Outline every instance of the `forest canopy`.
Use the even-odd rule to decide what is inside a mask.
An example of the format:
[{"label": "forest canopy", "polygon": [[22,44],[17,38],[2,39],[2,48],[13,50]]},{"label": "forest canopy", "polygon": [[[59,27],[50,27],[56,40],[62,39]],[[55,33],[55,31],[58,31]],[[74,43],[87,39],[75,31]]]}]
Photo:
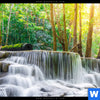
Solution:
[{"label": "forest canopy", "polygon": [[64,3],[59,4],[45,3],[38,4],[34,3],[1,3],[0,6],[0,44],[1,46],[17,44],[24,43],[29,43],[33,45],[33,49],[41,50],[50,50],[78,52],[81,56],[92,57],[97,57],[99,51],[100,43],[100,17],[99,19],[100,13],[100,4],[80,3],[82,4],[76,3],[78,4],[70,3]]}]

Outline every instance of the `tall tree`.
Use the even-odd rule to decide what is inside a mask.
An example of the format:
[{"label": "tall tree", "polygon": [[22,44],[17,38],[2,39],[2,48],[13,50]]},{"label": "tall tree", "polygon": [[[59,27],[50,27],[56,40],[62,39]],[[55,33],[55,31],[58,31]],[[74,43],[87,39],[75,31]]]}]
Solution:
[{"label": "tall tree", "polygon": [[77,45],[76,47],[77,43],[77,2],[74,7],[75,7],[74,10],[75,11],[74,16],[74,31],[73,36],[74,34],[73,41],[73,46],[75,47],[73,51],[76,52],[77,52]]},{"label": "tall tree", "polygon": [[[64,33],[61,28],[60,18],[60,14],[58,13],[62,10],[59,9],[59,5],[57,3],[57,17],[55,13],[55,19],[57,24],[59,35],[56,33],[56,35],[58,39],[59,42],[62,46],[63,51],[65,51],[65,47],[64,38],[64,34],[62,33]],[[54,10],[56,13],[55,9]]]},{"label": "tall tree", "polygon": [[99,60],[100,58],[100,44],[99,46],[99,51],[97,57]]},{"label": "tall tree", "polygon": [[0,3],[0,47],[2,45],[2,41],[1,34],[1,30],[2,18],[2,10],[1,9],[2,5]]},{"label": "tall tree", "polygon": [[68,43],[66,33],[66,26],[65,13],[65,4],[63,4],[63,15],[64,27],[64,39],[65,47],[65,51],[68,51]]},{"label": "tall tree", "polygon": [[93,24],[94,10],[94,4],[91,4],[90,11],[90,15],[89,24],[89,28],[87,38],[86,51],[85,57],[91,57],[91,52],[92,42],[92,38],[93,28]]},{"label": "tall tree", "polygon": [[[63,8],[64,8],[63,11],[63,19],[64,27],[64,31],[62,30],[60,20],[60,16],[59,11],[60,13],[59,5],[57,4],[57,16],[56,13],[55,14],[55,23],[57,24],[59,36],[56,31],[56,37],[57,37],[59,42],[62,46],[63,51],[67,51],[68,51],[68,45],[66,33],[66,27],[65,14],[65,4]],[[66,50],[65,49],[65,43],[67,48]],[[54,8],[54,12],[56,12],[55,10]]]},{"label": "tall tree", "polygon": [[82,44],[81,37],[82,30],[81,25],[82,25],[81,21],[82,23],[81,18],[81,4],[79,4],[79,43],[78,48],[78,52],[82,58],[83,54],[82,56]]},{"label": "tall tree", "polygon": [[0,47],[2,45],[2,41],[1,34],[1,28],[2,16],[1,5],[0,3]]},{"label": "tall tree", "polygon": [[8,44],[8,40],[9,30],[10,21],[11,17],[12,9],[14,5],[15,4],[10,4],[10,11],[8,21],[7,29],[6,40],[6,46]]},{"label": "tall tree", "polygon": [[51,13],[50,11],[51,15],[50,13],[51,17],[51,22],[53,34],[53,50],[56,51],[56,33],[55,29],[54,20],[53,8],[53,4],[50,4],[50,9]]},{"label": "tall tree", "polygon": [[28,7],[26,7],[26,11],[27,19],[27,32],[29,39],[29,43],[30,41],[30,33],[28,31],[28,18],[29,20],[28,13]]}]

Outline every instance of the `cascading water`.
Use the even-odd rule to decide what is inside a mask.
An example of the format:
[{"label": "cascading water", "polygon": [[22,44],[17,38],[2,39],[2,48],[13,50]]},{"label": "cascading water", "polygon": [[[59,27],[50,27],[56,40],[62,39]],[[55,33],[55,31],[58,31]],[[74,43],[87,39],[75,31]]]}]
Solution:
[{"label": "cascading water", "polygon": [[[87,70],[88,66],[88,64],[83,63],[83,67],[82,67],[81,60],[81,59],[79,55],[75,53],[58,52],[42,51],[21,51],[17,52],[10,52],[11,55],[2,62],[10,63],[9,68],[8,66],[8,71],[7,75],[0,77],[0,96],[44,96],[68,96],[87,96],[87,89],[90,87],[94,87],[92,88],[98,87],[100,86],[99,82],[100,82],[99,76],[100,76],[99,72],[97,72],[98,65],[97,63],[97,68],[95,68],[95,71],[90,69]],[[87,62],[84,60],[82,60],[83,62]]]}]

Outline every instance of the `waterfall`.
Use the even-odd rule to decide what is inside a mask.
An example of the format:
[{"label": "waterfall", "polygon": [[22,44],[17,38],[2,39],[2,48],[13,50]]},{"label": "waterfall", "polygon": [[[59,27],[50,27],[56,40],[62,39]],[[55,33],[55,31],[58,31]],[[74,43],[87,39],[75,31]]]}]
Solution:
[{"label": "waterfall", "polygon": [[[10,68],[9,72],[11,71],[15,71],[16,68],[16,73],[18,72],[25,73],[26,68],[27,70],[26,74],[27,73],[31,73],[32,72],[28,72],[27,66],[25,68],[25,64],[26,65],[32,64],[30,65],[36,66],[34,65],[38,66],[37,68],[43,72],[44,76],[45,77],[51,79],[55,79],[68,80],[68,81],[70,80],[74,82],[75,83],[80,82],[78,81],[82,82],[82,78],[80,78],[82,75],[82,67],[81,60],[79,55],[74,53],[67,53],[57,52],[53,52],[41,51],[43,52],[37,51],[32,51],[28,52],[20,52],[19,54],[19,52],[15,54],[11,54],[13,55],[5,60],[6,61],[14,62],[16,64],[17,62],[17,64],[16,66],[15,64],[13,68],[12,65],[8,68]],[[29,68],[30,71],[33,69]],[[22,65],[17,65],[19,64],[20,64]],[[24,68],[23,66],[24,64]]]},{"label": "waterfall", "polygon": [[[82,61],[80,57],[77,53],[67,52],[47,51],[34,50],[32,51],[16,51],[10,52],[10,55],[2,62],[10,63],[9,67],[8,68],[8,74],[2,77],[0,77],[0,96],[63,96],[61,95],[68,96],[87,96],[87,87],[91,87],[95,88],[95,86],[98,87],[100,86],[99,83],[100,82],[99,77],[100,75],[98,71],[99,67],[99,60],[97,61],[96,59],[92,61],[85,59],[83,57]],[[96,67],[95,65],[96,63]]]}]

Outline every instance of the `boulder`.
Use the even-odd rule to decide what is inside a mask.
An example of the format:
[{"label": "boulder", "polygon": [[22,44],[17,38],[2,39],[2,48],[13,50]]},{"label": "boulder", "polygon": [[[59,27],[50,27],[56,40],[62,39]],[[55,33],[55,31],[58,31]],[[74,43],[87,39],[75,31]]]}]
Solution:
[{"label": "boulder", "polygon": [[8,45],[2,46],[2,48],[0,50],[3,51],[15,51],[28,50],[33,50],[33,45],[28,43],[19,43],[21,44]]},{"label": "boulder", "polygon": [[44,88],[41,88],[40,91],[45,92],[50,92]]},{"label": "boulder", "polygon": [[5,58],[9,56],[9,53],[8,52],[0,51],[0,59]]},{"label": "boulder", "polygon": [[23,44],[22,49],[23,50],[32,50],[33,48],[34,47],[30,44],[27,43]]},{"label": "boulder", "polygon": [[2,66],[2,72],[8,72],[8,68],[10,64],[8,63],[3,63]]},{"label": "boulder", "polygon": [[7,62],[0,61],[0,72],[8,72],[8,68],[11,63],[7,63]]},{"label": "boulder", "polygon": [[100,60],[98,60],[98,65],[99,71],[100,73]]},{"label": "boulder", "polygon": [[0,61],[0,72],[2,72],[2,63]]}]

